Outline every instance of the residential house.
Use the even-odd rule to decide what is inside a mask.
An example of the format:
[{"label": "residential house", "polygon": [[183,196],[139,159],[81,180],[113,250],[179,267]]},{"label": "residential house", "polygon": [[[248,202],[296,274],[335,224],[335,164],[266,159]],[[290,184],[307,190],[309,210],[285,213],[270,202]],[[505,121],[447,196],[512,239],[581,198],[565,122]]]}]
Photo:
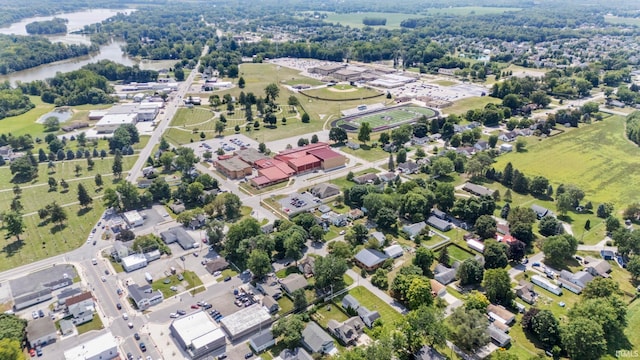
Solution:
[{"label": "residential house", "polygon": [[11,146],[10,145],[0,146],[0,155],[5,161],[9,161],[12,159],[13,155],[13,150]]},{"label": "residential house", "polygon": [[311,256],[306,256],[305,258],[298,262],[298,268],[303,275],[307,278],[312,277],[314,274],[314,270],[315,258]]},{"label": "residential house", "polygon": [[355,255],[354,259],[356,264],[367,271],[373,271],[380,267],[384,262],[388,258],[387,255],[379,251],[372,249],[362,249]]},{"label": "residential house", "polygon": [[531,204],[531,209],[535,212],[538,219],[541,219],[546,216],[551,216],[555,217],[554,213],[552,211],[545,208],[541,206],[534,204],[532,206]]},{"label": "residential house", "polygon": [[559,274],[560,278],[578,286],[578,287],[583,288],[591,281],[595,278],[587,271],[581,271],[574,273],[566,270],[562,270]]},{"label": "residential house", "polygon": [[377,231],[370,234],[369,233],[369,238],[373,238],[381,245],[383,245],[386,241],[385,235],[381,232]]},{"label": "residential house", "polygon": [[313,360],[313,357],[306,352],[303,348],[296,348],[292,350],[288,349],[283,350],[278,356],[273,359],[275,360]]},{"label": "residential house", "polygon": [[414,145],[423,145],[429,142],[429,137],[426,136],[422,137],[417,137],[413,136],[411,140],[411,143]]},{"label": "residential house", "polygon": [[391,172],[387,172],[379,175],[379,179],[383,182],[390,182],[395,180],[397,176],[395,173]]},{"label": "residential house", "polygon": [[66,312],[72,316],[71,320],[73,324],[77,325],[85,323],[93,320],[93,316],[95,311],[95,305],[93,297],[91,292],[87,292],[65,299]]},{"label": "residential house", "polygon": [[524,301],[529,304],[534,304],[537,294],[535,293],[533,284],[524,280],[521,280],[518,286],[515,287],[516,296],[517,296]]},{"label": "residential house", "polygon": [[257,353],[263,352],[264,351],[275,344],[275,339],[271,331],[267,330],[257,334],[250,338],[249,343],[252,349]]},{"label": "residential house", "polygon": [[508,224],[499,223],[497,224],[496,225],[496,230],[498,234],[500,234],[505,235],[510,234],[510,229]]},{"label": "residential house", "polygon": [[498,328],[492,325],[489,325],[488,328],[491,339],[497,346],[501,347],[505,347],[510,344],[511,340],[511,337],[507,334]]},{"label": "residential house", "polygon": [[193,218],[189,223],[189,229],[194,230],[202,228],[206,223],[207,217],[203,214],[199,214]]},{"label": "residential house", "polygon": [[150,285],[139,286],[134,284],[128,286],[128,290],[129,296],[133,301],[139,310],[143,311],[147,309],[151,306],[161,303],[163,300],[163,296],[162,292],[158,290],[154,291]]},{"label": "residential house", "polygon": [[447,213],[440,210],[436,208],[433,208],[430,213],[440,219],[445,220],[447,219]]},{"label": "residential house", "polygon": [[357,311],[358,315],[366,326],[370,328],[372,328],[375,321],[380,318],[380,315],[378,311],[371,311],[365,307],[364,306],[360,306]]},{"label": "residential house", "polygon": [[494,192],[494,190],[487,188],[483,186],[466,182],[461,189],[477,196],[492,196]]},{"label": "residential house", "polygon": [[439,230],[444,232],[448,231],[452,229],[452,224],[435,216],[430,216],[427,221],[427,224]]},{"label": "residential house", "polygon": [[211,274],[215,273],[216,272],[221,271],[229,267],[229,264],[224,258],[220,257],[216,257],[218,258],[211,259],[206,263],[205,267],[207,271]]},{"label": "residential house", "polygon": [[401,163],[397,165],[397,169],[404,174],[413,174],[419,172],[419,165],[416,163],[412,161],[406,161],[408,162]]},{"label": "residential house", "polygon": [[372,173],[368,173],[363,175],[357,176],[353,178],[353,181],[358,184],[363,184],[372,183],[379,179],[377,174]]},{"label": "residential house", "polygon": [[304,276],[300,274],[290,274],[285,278],[281,280],[281,285],[282,289],[286,291],[287,293],[291,294],[297,290],[303,289],[308,286],[308,283]]},{"label": "residential house", "polygon": [[327,215],[327,219],[330,223],[331,224],[337,227],[339,227],[346,226],[348,222],[348,217],[344,214],[339,214],[334,212],[330,212],[324,215]]},{"label": "residential house", "polygon": [[503,152],[509,152],[513,151],[513,145],[511,144],[507,144],[505,143],[500,145],[500,151]]},{"label": "residential house", "polygon": [[398,258],[402,256],[403,254],[403,249],[401,245],[395,244],[397,245],[392,245],[383,249],[384,253],[390,258]]},{"label": "residential house", "polygon": [[340,188],[333,184],[326,183],[322,183],[315,186],[311,189],[311,193],[318,198],[323,199],[340,194]]},{"label": "residential house", "polygon": [[185,250],[191,249],[195,246],[195,241],[186,231],[182,226],[177,226],[169,229],[165,231],[160,233],[160,236],[166,244],[170,244],[174,242],[178,242],[181,247]]},{"label": "residential house", "polygon": [[62,336],[65,336],[70,335],[74,332],[75,328],[73,321],[67,319],[63,319],[59,321],[60,332]]},{"label": "residential house", "polygon": [[170,204],[169,207],[174,213],[175,214],[179,214],[185,211],[186,209],[186,207],[181,203],[172,203],[174,204]]},{"label": "residential house", "polygon": [[592,275],[597,276],[606,277],[604,278],[610,277],[609,272],[611,272],[611,265],[605,260],[601,259],[597,259],[590,257],[584,257],[584,269]]},{"label": "residential house", "polygon": [[434,270],[434,279],[444,285],[447,285],[455,280],[457,271],[455,268],[449,268],[441,264],[437,264]]},{"label": "residential house", "polygon": [[447,358],[441,354],[436,350],[429,346],[425,345],[415,354],[414,355],[414,359],[417,360],[446,360]]},{"label": "residential house", "polygon": [[364,324],[358,316],[355,316],[348,319],[341,323],[333,319],[329,320],[327,327],[330,333],[331,333],[344,345],[354,345],[359,337],[364,331]]},{"label": "residential house", "polygon": [[347,215],[347,216],[349,219],[354,220],[364,217],[364,213],[362,210],[358,209],[353,209],[352,211],[351,209]]},{"label": "residential house", "polygon": [[489,149],[489,145],[487,141],[483,140],[479,140],[473,146],[476,151],[482,151],[487,150]]},{"label": "residential house", "polygon": [[515,131],[507,131],[509,132],[504,132],[499,135],[498,138],[500,140],[506,142],[512,142],[516,140],[517,134]]},{"label": "residential house", "polygon": [[489,304],[487,307],[487,313],[491,319],[495,322],[499,322],[504,324],[509,325],[515,322],[515,314],[507,310],[507,309],[500,305]]},{"label": "residential house", "polygon": [[334,341],[329,334],[327,334],[316,322],[310,321],[302,332],[302,342],[303,346],[313,354],[317,353],[320,354],[329,354],[335,352],[335,346]]},{"label": "residential house", "polygon": [[323,214],[327,213],[333,210],[328,206],[323,204],[318,207],[318,211],[322,213]]},{"label": "residential house", "polygon": [[421,231],[428,225],[423,221],[409,225],[403,226],[402,230],[409,235],[410,239],[413,240],[417,235],[421,233]]},{"label": "residential house", "polygon": [[267,295],[262,297],[262,304],[267,310],[270,314],[271,314],[275,313],[279,311],[279,305],[275,299],[274,299],[270,296]]},{"label": "residential house", "polygon": [[343,309],[348,310],[348,309],[357,310],[360,306],[359,302],[352,296],[348,294],[342,300],[341,304],[343,308]]},{"label": "residential house", "polygon": [[446,286],[440,283],[436,280],[434,279],[430,279],[431,288],[432,296],[437,297],[442,297],[446,295],[447,294],[446,287]]}]

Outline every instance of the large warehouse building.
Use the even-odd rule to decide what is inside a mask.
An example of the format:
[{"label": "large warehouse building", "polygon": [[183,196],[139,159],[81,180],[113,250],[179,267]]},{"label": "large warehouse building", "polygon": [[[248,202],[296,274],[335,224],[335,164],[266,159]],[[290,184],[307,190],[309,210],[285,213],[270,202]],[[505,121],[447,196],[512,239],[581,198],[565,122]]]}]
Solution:
[{"label": "large warehouse building", "polygon": [[189,353],[192,358],[199,358],[224,346],[226,342],[224,333],[206,313],[207,312],[199,311],[181,318],[174,320],[170,326],[170,332],[180,347]]},{"label": "large warehouse building", "polygon": [[222,327],[227,333],[230,339],[234,340],[269,327],[272,319],[267,310],[261,305],[256,303],[222,319],[221,322]]},{"label": "large warehouse building", "polygon": [[106,333],[94,338],[64,352],[64,360],[109,360],[119,358],[118,349],[118,345],[114,337],[110,332]]}]

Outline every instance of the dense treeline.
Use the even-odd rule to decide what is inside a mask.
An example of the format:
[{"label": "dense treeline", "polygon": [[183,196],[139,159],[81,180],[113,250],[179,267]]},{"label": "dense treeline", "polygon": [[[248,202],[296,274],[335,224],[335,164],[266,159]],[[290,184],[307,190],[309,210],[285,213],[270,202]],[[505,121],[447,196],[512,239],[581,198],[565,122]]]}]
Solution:
[{"label": "dense treeline", "polygon": [[0,74],[5,74],[30,68],[44,64],[80,56],[86,55],[98,49],[94,46],[78,45],[73,44],[69,45],[58,42],[52,43],[48,39],[37,36],[27,36],[5,35],[0,34]]},{"label": "dense treeline", "polygon": [[7,117],[19,115],[35,107],[35,106],[26,95],[24,95],[20,89],[10,89],[7,82],[0,87],[0,119]]},{"label": "dense treeline", "polygon": [[67,34],[67,26],[68,20],[60,18],[53,18],[52,20],[40,21],[33,22],[26,25],[25,27],[28,34],[42,35],[47,34]]},{"label": "dense treeline", "polygon": [[113,90],[105,77],[88,70],[82,69],[66,73],[59,73],[53,78],[46,80],[46,85],[42,90],[41,97],[44,102],[55,104],[56,106],[109,103],[113,103],[116,99],[109,95]]},{"label": "dense treeline", "polygon": [[627,118],[626,132],[629,139],[638,145],[640,145],[640,112],[636,111],[629,115]]},{"label": "dense treeline", "polygon": [[97,74],[105,77],[110,81],[116,81],[121,80],[126,83],[135,82],[152,82],[157,80],[158,76],[158,72],[154,70],[141,70],[137,64],[131,67],[116,63],[109,60],[103,60],[101,61],[83,66],[83,69],[91,70]]},{"label": "dense treeline", "polygon": [[386,18],[366,17],[362,20],[362,24],[369,26],[382,26],[386,25],[387,20]]}]

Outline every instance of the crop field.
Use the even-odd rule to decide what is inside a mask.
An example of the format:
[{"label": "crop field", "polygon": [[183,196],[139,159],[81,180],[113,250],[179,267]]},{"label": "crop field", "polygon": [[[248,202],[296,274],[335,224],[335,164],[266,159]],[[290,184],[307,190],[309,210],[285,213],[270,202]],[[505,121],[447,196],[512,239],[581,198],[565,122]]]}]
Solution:
[{"label": "crop field", "polygon": [[586,195],[585,199],[596,204],[603,202],[612,202],[618,212],[630,203],[640,201],[640,194],[635,187],[640,181],[640,148],[626,139],[625,132],[625,119],[621,116],[613,116],[603,121],[584,126],[566,133],[539,141],[536,137],[528,139],[527,151],[519,153],[514,152],[499,157],[494,167],[501,170],[510,161],[514,167],[530,177],[537,175],[546,176],[556,188],[561,183],[567,184],[572,183],[577,185],[585,191]]},{"label": "crop field", "polygon": [[341,120],[337,123],[344,127],[359,127],[364,123],[369,123],[373,131],[378,131],[396,126],[400,124],[413,121],[424,115],[428,118],[436,115],[435,111],[431,109],[414,106],[407,106],[386,110],[382,110],[360,116],[347,120]]}]

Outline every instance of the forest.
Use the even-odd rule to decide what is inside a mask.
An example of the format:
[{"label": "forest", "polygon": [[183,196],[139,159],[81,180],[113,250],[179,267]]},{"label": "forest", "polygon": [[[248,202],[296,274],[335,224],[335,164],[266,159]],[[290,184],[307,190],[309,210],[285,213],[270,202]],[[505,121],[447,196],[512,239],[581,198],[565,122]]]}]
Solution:
[{"label": "forest", "polygon": [[36,66],[70,58],[86,55],[93,51],[97,50],[96,46],[77,45],[73,44],[69,45],[58,42],[53,43],[44,37],[32,36],[4,35],[0,34],[0,75],[31,68]]},{"label": "forest", "polygon": [[61,34],[67,34],[67,26],[68,20],[61,18],[53,18],[52,20],[40,21],[31,22],[25,26],[27,33],[33,35]]},{"label": "forest", "polygon": [[35,106],[25,94],[19,89],[11,89],[9,82],[0,83],[0,119],[7,117],[16,116],[26,112],[33,108]]},{"label": "forest", "polygon": [[137,64],[131,67],[120,64],[107,60],[103,60],[96,63],[92,63],[84,66],[83,69],[91,70],[97,74],[105,77],[110,81],[123,81],[124,83],[137,82],[155,82],[158,78],[158,72],[154,70],[141,70]]}]

